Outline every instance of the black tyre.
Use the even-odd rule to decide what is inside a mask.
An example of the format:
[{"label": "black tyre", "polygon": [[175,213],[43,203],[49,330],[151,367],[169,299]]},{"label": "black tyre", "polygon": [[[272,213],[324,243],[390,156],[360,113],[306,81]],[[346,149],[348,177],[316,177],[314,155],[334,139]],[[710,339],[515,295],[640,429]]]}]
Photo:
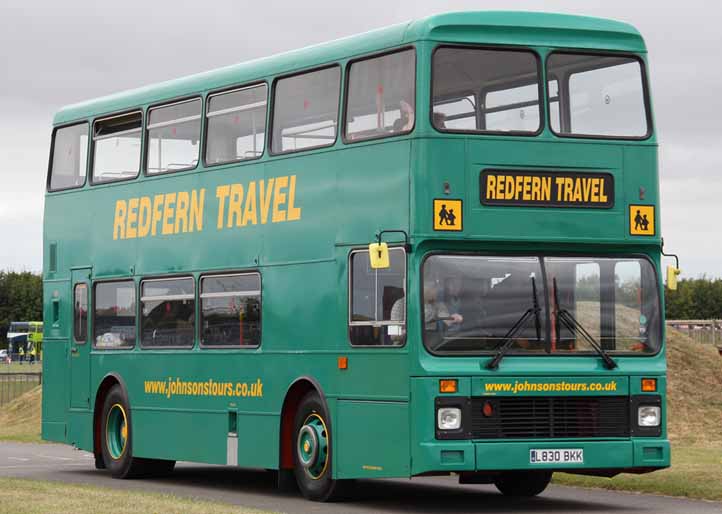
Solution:
[{"label": "black tyre", "polygon": [[101,422],[101,440],[102,458],[104,467],[110,471],[113,477],[123,479],[171,473],[176,461],[149,459],[133,457],[132,450],[133,437],[129,402],[124,391],[119,385],[115,385],[110,390],[104,401]]},{"label": "black tyre", "polygon": [[494,483],[498,490],[506,496],[525,497],[530,497],[535,496],[544,491],[550,482],[552,477],[552,472],[548,471],[516,471],[512,472],[504,472],[496,479]]},{"label": "black tyre", "polygon": [[332,501],[337,500],[344,496],[347,490],[348,481],[332,480],[332,460],[331,429],[328,412],[324,403],[316,392],[310,392],[302,399],[295,417],[294,424],[293,454],[294,460],[294,473],[299,489],[305,498],[315,501]]}]

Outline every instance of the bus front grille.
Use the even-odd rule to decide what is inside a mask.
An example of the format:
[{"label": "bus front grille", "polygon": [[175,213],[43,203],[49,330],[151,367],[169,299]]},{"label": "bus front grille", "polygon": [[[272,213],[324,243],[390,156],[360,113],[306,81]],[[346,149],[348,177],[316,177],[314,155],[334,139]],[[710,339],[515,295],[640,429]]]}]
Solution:
[{"label": "bus front grille", "polygon": [[[474,439],[573,438],[630,437],[630,410],[628,397],[620,396],[606,396],[604,397],[513,397],[491,398],[471,398],[471,434]],[[484,415],[484,406],[488,403],[491,407],[491,415]],[[489,406],[485,409],[489,414]]]}]

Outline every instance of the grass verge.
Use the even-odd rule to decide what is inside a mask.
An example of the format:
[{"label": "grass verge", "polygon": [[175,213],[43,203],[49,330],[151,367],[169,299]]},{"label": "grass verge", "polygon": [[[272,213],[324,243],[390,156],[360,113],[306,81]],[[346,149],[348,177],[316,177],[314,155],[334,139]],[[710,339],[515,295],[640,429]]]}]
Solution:
[{"label": "grass verge", "polygon": [[672,450],[673,467],[643,475],[623,474],[611,479],[555,473],[553,483],[567,485],[639,492],[711,500],[722,501],[722,447],[707,448],[673,445]]},{"label": "grass verge", "polygon": [[3,479],[3,484],[0,488],[0,514],[44,514],[50,512],[57,514],[92,514],[106,510],[115,514],[144,514],[159,513],[200,514],[268,514],[268,512],[189,498],[181,498],[176,496],[123,490],[112,490],[83,485],[66,484],[51,482],[20,479]]},{"label": "grass verge", "polygon": [[9,364],[0,362],[0,374],[5,373],[33,373],[42,372],[42,363],[38,362],[33,363],[25,362],[21,364],[18,362],[13,362]]},{"label": "grass verge", "polygon": [[41,386],[37,386],[33,389],[0,408],[0,441],[31,442],[38,443],[42,442],[40,437],[41,415],[41,400],[42,390]]}]

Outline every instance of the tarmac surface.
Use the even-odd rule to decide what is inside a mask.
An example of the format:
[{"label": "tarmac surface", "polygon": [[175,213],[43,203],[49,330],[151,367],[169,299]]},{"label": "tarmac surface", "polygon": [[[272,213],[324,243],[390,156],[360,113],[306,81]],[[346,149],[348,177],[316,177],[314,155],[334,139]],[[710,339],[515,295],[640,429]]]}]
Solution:
[{"label": "tarmac surface", "polygon": [[305,500],[298,493],[278,491],[275,486],[275,474],[271,472],[179,462],[173,474],[165,478],[136,480],[115,480],[105,471],[95,470],[92,455],[63,445],[43,444],[0,443],[0,477],[13,477],[87,484],[100,487],[172,494],[178,496],[199,498],[278,512],[309,514],[316,513],[454,513],[530,513],[541,514],[562,513],[627,514],[722,514],[722,503],[698,501],[658,496],[578,488],[552,485],[537,498],[517,500],[502,497],[492,485],[459,485],[454,477],[446,477],[361,481],[356,482],[350,501],[342,503],[316,503]]}]

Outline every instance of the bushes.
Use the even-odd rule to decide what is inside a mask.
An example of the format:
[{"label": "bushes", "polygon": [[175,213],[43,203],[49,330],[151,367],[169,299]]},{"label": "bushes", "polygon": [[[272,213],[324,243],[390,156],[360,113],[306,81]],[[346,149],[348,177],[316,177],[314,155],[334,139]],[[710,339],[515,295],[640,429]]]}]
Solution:
[{"label": "bushes", "polygon": [[677,291],[665,290],[666,300],[665,310],[667,319],[722,319],[722,279],[711,280],[703,277],[698,279],[686,279],[679,281]]}]

